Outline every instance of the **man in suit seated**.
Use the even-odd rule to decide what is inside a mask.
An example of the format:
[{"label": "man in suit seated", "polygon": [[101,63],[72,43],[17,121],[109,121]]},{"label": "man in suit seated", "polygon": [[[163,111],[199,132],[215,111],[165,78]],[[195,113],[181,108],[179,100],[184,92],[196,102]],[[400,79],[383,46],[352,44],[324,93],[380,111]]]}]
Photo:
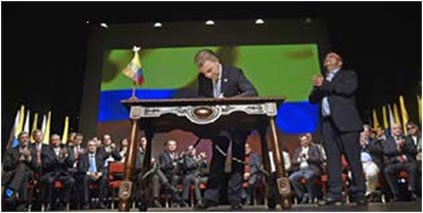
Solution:
[{"label": "man in suit seated", "polygon": [[156,176],[156,178],[153,178],[153,182],[155,190],[154,197],[158,197],[159,179],[161,183],[167,185],[162,181],[169,182],[172,188],[167,190],[171,190],[171,203],[172,207],[177,207],[181,206],[183,207],[187,205],[180,197],[175,189],[177,184],[183,179],[180,173],[180,168],[181,158],[180,160],[177,151],[176,153],[177,147],[177,142],[174,140],[168,140],[165,145],[165,151],[161,154],[160,154],[158,163],[161,171],[166,176],[160,179],[160,176]]},{"label": "man in suit seated", "polygon": [[[301,203],[305,203],[310,202],[311,204],[316,197],[317,199],[317,191],[312,179],[321,175],[321,157],[320,152],[317,146],[311,146],[312,137],[313,136],[309,133],[303,135],[299,137],[301,146],[296,149],[294,156],[291,161],[292,163],[292,169],[293,173],[289,177],[291,184],[295,191],[296,195],[298,199]],[[306,181],[305,186],[308,192],[308,196],[306,196],[305,190],[303,186],[300,181],[303,177]]]},{"label": "man in suit seated", "polygon": [[401,196],[397,180],[397,176],[400,171],[406,171],[408,174],[408,189],[411,194],[411,197],[414,201],[416,198],[415,180],[416,174],[416,159],[415,159],[417,151],[410,136],[405,137],[402,133],[401,125],[396,123],[391,128],[391,136],[387,138],[384,148],[384,152],[388,159],[388,163],[384,171],[385,176],[393,194],[393,201],[399,201],[402,196]]},{"label": "man in suit seated", "polygon": [[17,210],[20,211],[24,211],[28,200],[27,190],[28,186],[28,181],[32,175],[32,171],[30,167],[32,155],[28,147],[29,139],[29,134],[26,132],[21,132],[18,136],[19,145],[15,147],[7,149],[4,155],[3,167],[2,176],[2,196],[11,201],[17,200],[19,203]]},{"label": "man in suit seated", "polygon": [[367,200],[371,200],[370,198],[374,197],[375,196],[376,186],[378,182],[378,175],[380,171],[379,168],[373,159],[373,155],[372,157],[369,147],[371,146],[371,138],[369,137],[370,133],[370,126],[366,124],[362,126],[364,130],[363,130],[360,135],[360,144],[362,149],[361,152],[361,161],[363,166],[363,170],[365,175],[366,191],[365,195],[370,199]]},{"label": "man in suit seated", "polygon": [[89,185],[95,182],[98,186],[99,192],[99,201],[95,207],[105,209],[106,207],[103,202],[105,198],[108,187],[106,184],[106,179],[109,178],[104,175],[104,156],[97,152],[97,143],[93,140],[89,140],[87,143],[87,152],[81,155],[78,164],[78,172],[82,178],[82,186],[83,192],[82,190],[83,209],[87,209],[90,199],[91,201],[90,192]]},{"label": "man in suit seated", "polygon": [[262,174],[260,170],[262,165],[261,164],[260,158],[256,153],[252,152],[252,150],[248,143],[246,143],[245,146],[245,150],[246,154],[245,158],[244,177],[243,179],[248,183],[248,185],[246,189],[243,188],[243,196],[245,196],[245,198],[247,205],[253,205],[253,191],[256,185],[262,181]]},{"label": "man in suit seated", "polygon": [[73,164],[72,160],[69,156],[67,147],[63,146],[61,143],[60,136],[57,134],[52,134],[50,138],[50,145],[47,153],[50,157],[51,161],[45,162],[46,164],[43,176],[41,176],[40,181],[46,186],[45,191],[45,195],[46,211],[51,210],[52,204],[55,204],[55,200],[54,191],[55,181],[60,181],[63,185],[62,190],[63,194],[62,202],[66,205],[67,209],[70,199],[70,193],[74,183],[75,183],[75,180],[69,171],[70,168],[72,168]]},{"label": "man in suit seated", "polygon": [[416,158],[417,162],[417,178],[416,185],[415,189],[419,189],[417,193],[418,196],[421,196],[421,187],[422,163],[422,138],[420,129],[418,125],[412,121],[410,121],[406,123],[407,129],[407,135],[412,138],[417,150]]},{"label": "man in suit seated", "polygon": [[191,184],[193,184],[194,188],[194,192],[195,198],[197,201],[197,205],[201,205],[202,203],[202,199],[201,192],[199,187],[200,183],[200,167],[205,165],[200,164],[203,162],[196,154],[196,147],[195,149],[192,145],[188,147],[187,153],[183,155],[182,162],[182,169],[184,177],[183,178],[183,187],[182,197],[185,203],[188,204],[189,202],[189,193]]}]

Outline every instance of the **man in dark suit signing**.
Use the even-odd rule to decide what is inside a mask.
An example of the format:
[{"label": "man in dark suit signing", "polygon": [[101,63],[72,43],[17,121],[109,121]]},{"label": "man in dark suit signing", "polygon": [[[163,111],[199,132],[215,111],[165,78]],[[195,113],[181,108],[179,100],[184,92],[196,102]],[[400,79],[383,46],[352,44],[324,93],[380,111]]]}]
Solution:
[{"label": "man in dark suit signing", "polygon": [[[216,54],[212,50],[205,49],[198,52],[194,57],[194,61],[198,68],[200,73],[198,79],[198,91],[200,97],[212,97],[216,98],[231,97],[237,97],[258,96],[257,91],[243,73],[241,69],[224,65],[221,64]],[[222,178],[224,174],[224,168],[227,148],[232,140],[232,157],[243,161],[245,157],[245,142],[250,132],[232,128],[234,129],[223,130],[213,138],[213,154],[210,167],[210,173],[204,197],[205,204],[197,207],[206,208],[219,205],[219,193],[221,186]],[[240,163],[233,161],[228,186],[228,199],[231,205],[232,209],[240,209],[241,205],[242,183],[243,179],[244,165]]]},{"label": "man in dark suit signing", "polygon": [[343,59],[337,54],[333,52],[327,54],[323,64],[327,70],[325,76],[319,75],[313,76],[312,80],[313,88],[309,97],[309,101],[313,104],[318,103],[321,105],[322,123],[321,129],[324,140],[324,145],[327,155],[328,191],[328,196],[326,200],[319,203],[323,205],[343,205],[342,191],[343,187],[342,174],[341,155],[344,154],[348,162],[352,175],[351,184],[349,188],[349,192],[351,196],[351,201],[361,205],[367,204],[364,195],[366,190],[362,165],[360,159],[360,150],[359,137],[362,130],[362,123],[355,105],[355,93],[358,87],[357,77],[354,71],[342,69]]}]

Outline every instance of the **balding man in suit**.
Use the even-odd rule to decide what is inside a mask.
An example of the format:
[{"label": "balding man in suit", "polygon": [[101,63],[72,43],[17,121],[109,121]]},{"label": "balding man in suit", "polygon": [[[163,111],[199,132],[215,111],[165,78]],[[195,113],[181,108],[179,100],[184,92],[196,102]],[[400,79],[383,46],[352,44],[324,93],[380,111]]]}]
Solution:
[{"label": "balding man in suit", "polygon": [[360,154],[361,148],[359,143],[360,133],[362,130],[362,123],[358,112],[355,105],[355,94],[358,87],[358,82],[356,73],[351,70],[342,69],[343,60],[337,53],[331,52],[325,56],[324,65],[327,70],[325,76],[319,75],[313,76],[312,81],[313,88],[309,97],[309,101],[313,104],[319,103],[321,107],[322,123],[321,129],[324,140],[324,145],[327,155],[327,170],[329,181],[327,199],[318,203],[322,205],[342,205],[344,202],[342,194],[343,185],[342,174],[341,155],[345,154],[347,160],[352,174],[352,178],[349,190],[351,197],[351,201],[355,202],[359,205],[366,205],[367,203],[364,195],[366,190],[362,165],[360,159]]}]

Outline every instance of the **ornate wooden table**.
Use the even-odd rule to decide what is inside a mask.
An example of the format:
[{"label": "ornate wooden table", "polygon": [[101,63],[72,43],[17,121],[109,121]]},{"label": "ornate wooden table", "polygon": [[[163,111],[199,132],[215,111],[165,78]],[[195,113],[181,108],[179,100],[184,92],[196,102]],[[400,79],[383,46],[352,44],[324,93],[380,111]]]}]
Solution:
[{"label": "ornate wooden table", "polygon": [[[245,97],[241,98],[223,98],[219,99],[209,98],[177,99],[142,100],[136,99],[123,100],[122,103],[130,109],[131,131],[128,153],[125,162],[124,180],[120,186],[119,195],[120,202],[119,207],[119,211],[128,211],[131,196],[133,173],[137,152],[137,148],[138,134],[140,130],[144,130],[147,141],[147,145],[141,173],[145,173],[151,169],[151,142],[155,132],[167,132],[175,129],[179,129],[191,132],[201,138],[212,138],[220,130],[233,127],[240,129],[252,130],[255,129],[260,133],[260,137],[264,169],[271,174],[266,135],[267,128],[270,130],[271,140],[271,150],[274,157],[276,174],[277,192],[281,195],[278,201],[284,209],[291,208],[290,189],[289,180],[286,176],[282,154],[278,141],[275,122],[278,106],[286,99],[283,97]],[[147,205],[151,200],[151,185],[150,178],[146,178],[143,182],[142,198],[144,205],[141,209],[147,210]],[[274,183],[270,183],[270,187],[275,187]],[[269,190],[265,193],[269,196]],[[266,178],[269,186],[268,178]]]}]

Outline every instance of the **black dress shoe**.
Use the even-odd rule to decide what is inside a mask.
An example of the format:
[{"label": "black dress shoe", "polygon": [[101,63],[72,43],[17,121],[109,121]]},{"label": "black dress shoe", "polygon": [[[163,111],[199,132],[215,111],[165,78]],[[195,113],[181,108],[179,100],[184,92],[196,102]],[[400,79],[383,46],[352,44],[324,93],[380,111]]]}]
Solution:
[{"label": "black dress shoe", "polygon": [[161,206],[160,202],[156,199],[154,199],[152,203],[152,207],[159,208],[161,208]]},{"label": "black dress shoe", "polygon": [[212,207],[218,206],[218,203],[214,201],[208,200],[207,200],[203,203],[201,202],[197,203],[197,206],[196,204],[195,209],[200,210],[205,210]]},{"label": "black dress shoe", "polygon": [[363,196],[358,197],[351,200],[353,201],[350,202],[356,203],[358,205],[363,206],[368,204],[367,199]]},{"label": "black dress shoe", "polygon": [[412,201],[416,201],[417,200],[417,196],[416,193],[412,192],[411,192],[410,196],[410,200]]},{"label": "black dress shoe", "polygon": [[320,200],[318,203],[319,206],[332,206],[330,205],[338,206],[342,206],[344,203],[345,202],[341,199],[335,199],[327,198],[329,199]]},{"label": "black dress shoe", "polygon": [[107,208],[106,204],[105,206],[103,202],[99,202],[97,206],[97,208],[102,209],[107,209]]},{"label": "black dress shoe", "polygon": [[81,209],[83,210],[87,210],[90,209],[89,205],[87,204],[83,204],[85,205],[82,205]]},{"label": "black dress shoe", "polygon": [[232,204],[231,207],[232,210],[238,210],[242,209],[242,205],[239,203],[237,204]]}]

